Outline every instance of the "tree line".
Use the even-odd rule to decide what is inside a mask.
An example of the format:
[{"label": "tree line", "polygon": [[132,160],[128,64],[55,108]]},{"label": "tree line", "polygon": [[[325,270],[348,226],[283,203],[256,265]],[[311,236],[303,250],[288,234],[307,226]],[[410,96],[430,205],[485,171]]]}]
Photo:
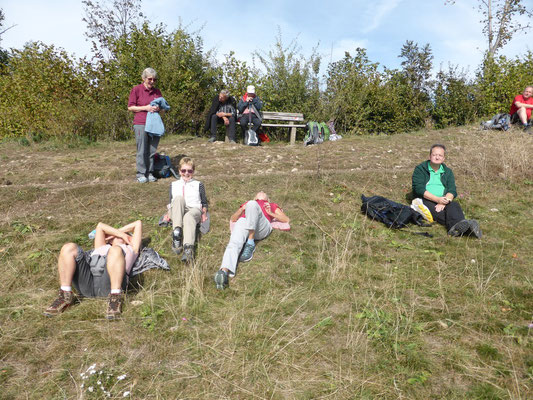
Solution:
[{"label": "tree line", "polygon": [[[0,138],[21,137],[36,140],[52,137],[81,137],[91,140],[131,138],[131,117],[126,108],[130,88],[139,83],[142,70],[149,66],[158,72],[160,90],[173,108],[164,118],[169,133],[183,134],[200,133],[206,111],[213,95],[225,87],[234,95],[242,94],[248,84],[255,84],[265,105],[264,110],[304,113],[307,120],[334,120],[338,131],[350,134],[394,134],[424,128],[440,128],[467,124],[496,113],[507,111],[514,96],[533,83],[533,53],[529,50],[515,59],[497,55],[489,50],[472,78],[461,67],[451,65],[432,76],[433,57],[430,45],[406,41],[400,50],[401,68],[391,69],[369,59],[365,49],[359,48],[346,52],[344,58],[325,66],[325,73],[321,74],[322,59],[316,49],[306,57],[295,39],[287,44],[279,31],[271,50],[253,53],[258,66],[237,59],[232,51],[223,61],[217,61],[212,51],[205,50],[200,32],[192,32],[183,25],[171,31],[161,24],[152,26],[140,12],[141,0],[84,0],[86,35],[92,42],[92,57],[77,58],[54,46],[38,42],[27,43],[22,49],[0,50]],[[4,15],[0,9],[0,41]],[[276,138],[277,131],[268,131]]]}]

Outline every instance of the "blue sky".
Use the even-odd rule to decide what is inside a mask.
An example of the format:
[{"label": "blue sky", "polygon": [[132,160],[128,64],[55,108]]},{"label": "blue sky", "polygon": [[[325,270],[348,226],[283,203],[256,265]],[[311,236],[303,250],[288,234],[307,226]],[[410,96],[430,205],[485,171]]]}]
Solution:
[{"label": "blue sky", "polygon": [[[191,31],[199,30],[206,49],[216,48],[217,59],[222,60],[224,55],[234,50],[237,58],[251,62],[253,51],[268,51],[274,43],[279,27],[283,40],[287,44],[296,38],[303,54],[308,55],[316,45],[322,58],[322,71],[330,61],[337,61],[348,51],[354,54],[356,47],[365,47],[370,60],[391,68],[398,68],[401,61],[398,57],[402,46],[407,39],[423,45],[429,42],[434,54],[434,69],[447,68],[448,62],[467,69],[472,73],[479,64],[486,45],[475,0],[457,0],[456,5],[445,5],[443,0],[376,0],[372,2],[357,0],[304,1],[300,0],[243,1],[169,0],[143,0],[143,11],[152,23],[163,22],[169,31],[178,27],[180,22]],[[90,47],[84,36],[85,24],[81,21],[83,14],[81,1],[69,0],[51,0],[47,1],[27,0],[2,0],[0,6],[6,15],[5,26],[17,25],[3,35],[1,46],[5,48],[21,48],[26,41],[37,40],[63,48],[79,57],[90,54]],[[512,57],[521,55],[533,48],[533,33],[517,36],[501,53]],[[525,0],[526,5],[533,7],[533,0]]]}]

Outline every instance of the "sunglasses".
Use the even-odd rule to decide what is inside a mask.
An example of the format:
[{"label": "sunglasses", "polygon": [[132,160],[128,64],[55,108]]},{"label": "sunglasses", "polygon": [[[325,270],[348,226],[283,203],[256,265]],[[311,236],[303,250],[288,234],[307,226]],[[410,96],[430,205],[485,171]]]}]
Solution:
[{"label": "sunglasses", "polygon": [[194,173],[194,170],[190,169],[181,169],[180,172],[184,174],[187,173],[191,174]]}]

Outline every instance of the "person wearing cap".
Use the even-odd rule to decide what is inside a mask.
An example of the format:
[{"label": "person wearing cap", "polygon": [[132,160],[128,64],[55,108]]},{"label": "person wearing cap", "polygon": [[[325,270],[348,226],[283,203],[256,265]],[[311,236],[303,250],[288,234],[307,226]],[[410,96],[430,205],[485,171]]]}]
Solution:
[{"label": "person wearing cap", "polygon": [[246,130],[250,120],[253,125],[251,129],[256,133],[261,125],[262,121],[262,116],[260,111],[263,105],[262,101],[256,95],[255,86],[249,85],[245,94],[240,100],[237,106],[238,111],[242,115],[240,119],[240,123],[243,130],[243,135]]},{"label": "person wearing cap", "polygon": [[226,127],[226,135],[229,137],[230,143],[235,143],[235,133],[236,109],[236,102],[235,98],[231,96],[228,90],[221,90],[219,94],[214,96],[211,107],[208,113],[204,130],[206,131],[210,131],[210,137],[209,142],[216,142],[217,126],[218,123],[223,123]]}]

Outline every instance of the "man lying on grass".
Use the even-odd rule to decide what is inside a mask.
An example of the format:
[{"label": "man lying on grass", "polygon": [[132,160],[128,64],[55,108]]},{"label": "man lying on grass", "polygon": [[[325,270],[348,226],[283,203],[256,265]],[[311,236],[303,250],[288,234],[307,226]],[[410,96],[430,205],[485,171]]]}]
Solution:
[{"label": "man lying on grass", "polygon": [[460,205],[454,199],[457,195],[455,181],[453,171],[444,164],[445,156],[445,146],[440,144],[434,144],[430,150],[430,159],[419,164],[414,170],[412,177],[412,187],[414,196],[422,198],[423,203],[430,211],[434,219],[440,224],[446,226],[449,235],[454,236],[472,235],[480,239],[482,235],[478,222],[475,220],[466,220]]},{"label": "man lying on grass", "polygon": [[58,260],[58,270],[60,283],[59,296],[43,313],[47,316],[53,316],[59,314],[75,302],[72,290],[72,284],[81,296],[88,297],[108,297],[106,319],[115,319],[120,317],[123,299],[122,291],[126,289],[128,282],[128,276],[139,253],[142,237],[142,222],[139,220],[117,229],[100,222],[97,226],[94,242],[95,249],[91,251],[83,251],[76,243],[68,243],[62,246]]},{"label": "man lying on grass", "polygon": [[274,219],[282,223],[288,224],[290,220],[276,203],[271,203],[266,193],[262,192],[258,192],[254,199],[242,204],[236,212],[230,217],[230,221],[235,223],[231,235],[230,240],[226,248],[221,265],[214,278],[217,289],[224,289],[229,285],[229,281],[228,277],[235,275],[238,262],[247,262],[252,259],[255,248],[255,240],[262,240],[269,236],[273,229],[271,223]]}]

